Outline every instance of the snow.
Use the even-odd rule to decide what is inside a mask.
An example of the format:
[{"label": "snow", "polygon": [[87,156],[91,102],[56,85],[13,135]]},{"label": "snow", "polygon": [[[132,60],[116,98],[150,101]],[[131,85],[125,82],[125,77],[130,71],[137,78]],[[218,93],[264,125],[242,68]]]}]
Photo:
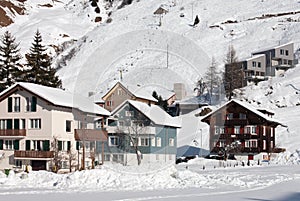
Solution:
[{"label": "snow", "polygon": [[[62,47],[64,42],[68,44],[58,57],[53,49],[49,49],[57,61],[69,55],[65,65],[58,71],[65,89],[87,96],[89,91],[98,92],[103,91],[119,79],[119,70],[124,69],[123,78],[126,83],[151,87],[159,85],[171,90],[174,83],[184,83],[190,95],[197,79],[202,77],[210,63],[210,58],[215,57],[220,68],[223,67],[225,55],[229,45],[233,45],[237,52],[239,58],[249,58],[254,51],[291,42],[295,44],[294,49],[298,49],[300,44],[299,37],[300,27],[298,22],[288,22],[287,18],[299,19],[299,14],[257,19],[264,14],[273,14],[300,10],[300,2],[293,0],[272,1],[268,0],[233,0],[227,4],[219,0],[204,1],[194,0],[189,1],[173,0],[149,1],[145,0],[135,1],[130,5],[118,10],[113,7],[106,10],[104,1],[99,1],[102,23],[92,22],[96,15],[91,7],[86,7],[86,1],[78,0],[67,0],[55,1],[52,8],[41,7],[37,4],[53,3],[49,0],[26,0],[27,15],[14,17],[15,23],[8,27],[0,29],[0,34],[9,29],[20,42],[21,53],[27,53],[35,31],[39,29],[47,46],[54,45]],[[115,164],[106,164],[100,169],[83,171],[62,175],[45,172],[30,172],[27,178],[21,179],[21,173],[6,175],[0,173],[0,200],[32,200],[42,196],[44,200],[70,199],[79,200],[91,198],[113,200],[201,200],[299,200],[300,175],[299,171],[300,155],[299,137],[300,89],[300,72],[298,66],[288,71],[283,77],[274,78],[245,88],[236,97],[256,107],[262,107],[275,112],[274,118],[284,125],[276,127],[276,146],[286,148],[286,152],[278,154],[268,165],[245,167],[222,167],[218,166],[219,161],[203,161],[199,159],[178,166],[168,165],[161,167],[125,167]],[[182,126],[178,134],[178,146],[188,145],[199,147],[208,148],[208,126],[192,113],[181,116]],[[158,27],[159,17],[152,14],[162,3],[169,11],[162,19],[162,25]],[[201,22],[195,27],[189,27],[197,13]],[[60,92],[56,92],[55,100],[67,105],[65,99],[60,99]],[[103,23],[108,17],[108,11],[113,11],[111,23]],[[238,23],[224,23],[229,20],[236,21]],[[220,27],[209,28],[212,24]],[[182,12],[186,17],[179,17]],[[207,167],[203,171],[203,163]]]},{"label": "snow", "polygon": [[144,114],[147,117],[156,124],[158,125],[162,125],[174,127],[179,128],[181,127],[181,121],[180,117],[173,117],[166,113],[163,109],[156,105],[149,105],[146,103],[145,103],[138,101],[130,100],[126,100],[119,106],[112,111],[112,115],[119,111],[124,105],[128,103]]}]

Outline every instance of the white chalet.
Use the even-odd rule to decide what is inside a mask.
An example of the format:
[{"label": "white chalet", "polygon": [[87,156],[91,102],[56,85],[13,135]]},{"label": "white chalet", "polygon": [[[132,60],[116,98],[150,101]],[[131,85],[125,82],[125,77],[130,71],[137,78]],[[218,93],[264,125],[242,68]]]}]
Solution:
[{"label": "white chalet", "polygon": [[28,167],[34,170],[83,169],[92,167],[95,162],[94,154],[96,141],[101,142],[107,141],[107,134],[103,127],[103,121],[104,117],[109,116],[110,112],[92,102],[86,98],[60,89],[48,87],[30,83],[17,83],[0,93],[0,169],[11,168],[19,168],[24,169]]}]

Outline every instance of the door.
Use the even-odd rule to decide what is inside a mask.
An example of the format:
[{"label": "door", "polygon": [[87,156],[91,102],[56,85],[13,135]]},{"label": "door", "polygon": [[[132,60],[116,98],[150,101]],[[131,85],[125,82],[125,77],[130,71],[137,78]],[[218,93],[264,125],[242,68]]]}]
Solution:
[{"label": "door", "polygon": [[36,171],[39,170],[46,170],[46,161],[40,160],[33,160],[32,163],[32,170]]}]

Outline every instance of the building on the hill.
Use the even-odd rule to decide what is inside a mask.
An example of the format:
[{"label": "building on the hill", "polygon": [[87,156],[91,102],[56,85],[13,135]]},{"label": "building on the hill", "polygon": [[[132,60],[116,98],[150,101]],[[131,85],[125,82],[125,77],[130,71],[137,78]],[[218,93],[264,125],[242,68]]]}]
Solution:
[{"label": "building on the hill", "polygon": [[294,67],[294,44],[292,43],[288,43],[286,44],[285,44],[270,48],[253,52],[252,55],[259,55],[263,54],[265,55],[266,67],[265,75],[268,76],[280,76],[287,70],[293,67]]},{"label": "building on the hill", "polygon": [[[159,107],[159,106],[131,100],[126,100],[113,111],[110,119],[108,119],[107,127],[108,135],[108,143],[105,144],[105,161],[109,161],[118,162],[127,165],[137,164],[137,150],[140,155],[141,163],[146,164],[144,163],[168,162],[175,163],[177,138],[177,129],[181,127],[180,120],[176,117],[172,117]],[[100,144],[98,147],[99,151],[103,148]]]},{"label": "building on the hill", "polygon": [[[5,90],[0,95],[0,155],[1,153],[0,165],[0,169],[17,167],[23,169],[30,167],[34,170],[47,170],[70,169],[83,169],[92,167],[95,160],[90,156],[95,150],[96,141],[107,142],[107,133],[103,128],[104,118],[109,116],[110,112],[81,96],[70,93],[61,89],[53,88],[30,83],[17,83]],[[97,124],[98,130],[94,129]],[[95,118],[99,119],[95,122]]]},{"label": "building on the hill", "polygon": [[244,102],[233,99],[218,109],[210,113],[203,118],[202,121],[207,123],[210,127],[210,149],[212,153],[230,154],[230,153],[238,155],[247,156],[251,161],[256,154],[259,160],[263,158],[259,154],[266,154],[274,152],[275,148],[275,129],[278,125],[282,125],[278,121],[272,118],[273,113],[265,109],[257,109],[245,102]]},{"label": "building on the hill", "polygon": [[148,104],[156,104],[157,100],[152,96],[152,93],[148,93],[147,91],[142,90],[141,91],[139,86],[136,86],[124,84],[120,82],[117,82],[112,88],[107,91],[107,93],[101,98],[105,101],[104,108],[108,110],[108,111],[112,111],[116,108],[126,100],[134,100],[142,102]]}]

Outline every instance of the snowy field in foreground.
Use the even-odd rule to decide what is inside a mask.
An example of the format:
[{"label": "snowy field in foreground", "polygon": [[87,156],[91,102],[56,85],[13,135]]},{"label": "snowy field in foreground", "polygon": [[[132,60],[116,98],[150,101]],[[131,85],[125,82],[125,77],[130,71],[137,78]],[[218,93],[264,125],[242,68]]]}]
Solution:
[{"label": "snowy field in foreground", "polygon": [[79,200],[97,198],[104,200],[199,200],[199,196],[205,200],[300,200],[300,165],[281,166],[269,165],[265,164],[261,166],[249,166],[206,168],[204,171],[199,163],[188,164],[188,170],[185,163],[177,166],[151,167],[146,165],[139,167],[125,167],[117,165],[105,165],[100,169],[77,172],[61,175],[42,171],[29,173],[27,178],[21,179],[21,173],[17,174],[11,174],[7,177],[3,174],[0,175],[0,200],[34,200],[37,198],[43,198],[43,200],[61,200],[66,199]]}]

